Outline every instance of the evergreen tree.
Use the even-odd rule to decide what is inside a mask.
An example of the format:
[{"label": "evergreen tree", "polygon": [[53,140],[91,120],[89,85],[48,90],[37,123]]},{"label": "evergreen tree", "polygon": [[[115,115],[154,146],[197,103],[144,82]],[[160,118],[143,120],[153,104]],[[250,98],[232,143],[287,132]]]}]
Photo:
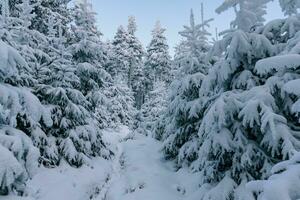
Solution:
[{"label": "evergreen tree", "polygon": [[[274,20],[270,22],[263,28],[262,33],[266,35],[271,40],[278,55],[258,61],[255,68],[263,81],[263,86],[269,88],[269,92],[275,100],[279,110],[277,112],[278,118],[282,118],[283,122],[287,126],[287,131],[282,135],[276,128],[280,123],[274,124],[273,134],[276,134],[275,139],[280,140],[274,146],[279,148],[281,152],[277,153],[275,163],[279,162],[269,172],[270,175],[267,180],[251,181],[247,186],[248,190],[258,199],[297,199],[299,195],[298,191],[297,176],[299,169],[298,163],[299,157],[299,140],[296,135],[299,125],[299,100],[300,94],[298,89],[299,81],[299,69],[298,64],[300,51],[298,47],[299,43],[299,34],[300,28],[297,24],[298,14],[294,15],[282,20]],[[294,6],[296,2],[291,1],[285,4],[285,8]],[[285,161],[288,157],[289,160]]]},{"label": "evergreen tree", "polygon": [[88,99],[91,104],[90,109],[95,110],[96,107],[101,99],[104,98],[103,93],[99,90],[105,90],[111,83],[111,77],[108,72],[104,69],[108,59],[105,48],[107,46],[101,41],[100,37],[102,34],[97,30],[96,25],[95,13],[92,10],[92,5],[86,0],[80,2],[75,5],[75,24],[72,28],[75,37],[70,49],[73,57],[73,62],[77,65],[76,74],[80,79],[80,90]]},{"label": "evergreen tree", "polygon": [[64,36],[69,34],[68,31],[68,25],[71,21],[72,16],[71,15],[71,11],[68,5],[71,1],[72,0],[33,0],[34,3],[36,3],[35,10],[34,8],[35,17],[32,21],[32,28],[46,35],[48,31],[47,20],[50,16],[60,21],[60,23],[63,33]]},{"label": "evergreen tree", "polygon": [[112,43],[112,64],[109,71],[110,71],[112,75],[116,77],[118,79],[125,80],[126,85],[128,83],[129,63],[129,55],[128,48],[129,50],[129,45],[128,40],[129,42],[129,36],[125,29],[121,25],[118,29],[116,34]]},{"label": "evergreen tree", "polygon": [[[202,24],[196,25],[193,13],[191,10],[190,21],[190,26],[184,26],[185,30],[179,33],[185,38],[181,44],[180,55],[176,61],[180,67],[177,76],[171,85],[170,91],[169,102],[163,119],[159,119],[163,122],[157,124],[156,133],[155,137],[164,141],[163,148],[168,157],[171,157],[179,159],[180,152],[186,151],[188,146],[197,140],[197,131],[199,127],[199,121],[203,115],[203,109],[199,105],[202,97],[199,94],[199,90],[208,70],[209,64],[205,62],[205,57],[210,47],[208,41],[206,28],[211,20],[202,20]],[[180,166],[183,163],[177,162]]]},{"label": "evergreen tree", "polygon": [[147,51],[145,65],[144,69],[145,73],[145,79],[146,90],[147,92],[153,89],[153,84],[157,81],[161,81],[170,82],[171,63],[171,59],[168,51],[169,47],[167,43],[167,39],[164,35],[165,29],[161,27],[160,22],[158,21],[155,26],[154,30],[152,32],[152,37],[153,37],[148,47],[147,46]]},{"label": "evergreen tree", "polygon": [[164,113],[166,109],[167,105],[167,90],[166,83],[162,81],[162,82],[157,81],[154,84],[153,90],[149,92],[149,94],[146,100],[138,114],[135,126],[136,130],[135,131],[139,133],[144,134],[148,136],[153,136],[153,133],[156,127],[158,127],[163,123],[165,122],[161,121],[161,117]]},{"label": "evergreen tree", "polygon": [[80,166],[88,161],[90,157],[101,156],[108,156],[105,152],[105,148],[102,142],[100,131],[90,109],[90,103],[82,93],[76,88],[81,88],[81,79],[75,74],[76,70],[75,66],[71,62],[72,55],[67,52],[66,45],[66,39],[64,38],[62,28],[58,25],[57,35],[53,30],[53,23],[49,23],[48,26],[49,31],[48,35],[49,45],[50,43],[48,54],[51,58],[52,62],[49,66],[50,72],[45,74],[43,81],[37,88],[36,93],[42,101],[50,106],[54,123],[53,127],[47,130],[48,135],[47,142],[40,147],[41,149],[44,164],[49,165],[55,165],[59,163],[62,158],[66,160],[73,166]]},{"label": "evergreen tree", "polygon": [[238,12],[236,21],[238,30],[226,34],[223,39],[215,44],[212,52],[219,56],[222,54],[226,56],[220,59],[213,67],[208,75],[203,82],[200,92],[202,97],[201,107],[205,108],[205,114],[201,120],[198,132],[199,138],[195,148],[188,154],[181,154],[184,156],[192,154],[197,156],[192,165],[193,170],[199,170],[202,175],[202,184],[208,186],[201,198],[222,199],[230,198],[241,199],[248,195],[245,188],[245,183],[253,179],[258,179],[266,177],[275,159],[275,153],[280,146],[269,146],[270,143],[276,143],[272,138],[272,125],[268,127],[268,124],[276,124],[276,128],[286,133],[288,129],[281,117],[277,117],[277,106],[274,104],[275,100],[267,93],[268,89],[259,86],[259,78],[254,69],[256,61],[274,54],[273,48],[271,44],[264,36],[254,33],[245,32],[250,30],[251,23],[240,23],[251,18],[244,18]]},{"label": "evergreen tree", "polygon": [[231,23],[232,28],[235,28],[248,32],[252,29],[264,22],[266,20],[262,17],[266,14],[265,8],[266,10],[266,4],[271,0],[255,0],[251,1],[247,0],[230,0],[228,1],[224,1],[224,3],[216,9],[216,12],[220,14],[221,13],[226,10],[230,8],[234,8],[234,9],[236,16],[235,20]]},{"label": "evergreen tree", "polygon": [[204,60],[205,56],[205,53],[202,53],[208,51],[210,47],[208,40],[208,36],[210,35],[206,29],[209,25],[212,19],[206,20],[202,20],[201,24],[196,24],[195,22],[193,10],[191,10],[190,19],[190,26],[184,26],[184,30],[178,33],[185,39],[182,42],[180,47],[182,48],[180,54],[182,59],[177,60],[180,62],[181,69],[181,73],[186,74],[191,74],[197,72],[207,73],[208,69],[205,68],[206,65],[203,65]]},{"label": "evergreen tree", "polygon": [[41,75],[44,70],[47,70],[47,66],[51,61],[47,52],[46,48],[48,48],[48,41],[45,35],[36,30],[31,28],[32,22],[35,17],[34,10],[37,4],[33,4],[30,0],[24,0],[19,4],[15,4],[15,6],[18,11],[17,17],[13,17],[12,19],[17,22],[17,29],[13,26],[11,30],[15,44],[16,48],[20,50],[21,55],[25,58],[29,65],[32,70],[32,74],[35,79],[35,85],[39,80],[40,73]]},{"label": "evergreen tree", "polygon": [[121,125],[125,125],[132,129],[135,115],[136,115],[136,110],[134,106],[134,98],[132,92],[128,87],[126,83],[116,83],[103,92],[105,92],[105,98],[101,99],[101,106],[97,106],[96,111],[96,119],[101,122],[101,127],[105,128],[109,127],[110,128],[116,128]]},{"label": "evergreen tree", "polygon": [[[256,199],[254,195],[246,189],[246,183],[250,181],[267,178],[273,165],[292,156],[294,152],[299,151],[299,141],[292,132],[298,122],[293,116],[297,116],[296,105],[297,99],[290,100],[291,95],[298,95],[294,88],[298,78],[296,63],[298,58],[290,54],[291,49],[295,50],[296,40],[291,40],[283,52],[282,49],[285,45],[277,45],[283,38],[272,39],[273,44],[266,38],[264,34],[271,38],[270,33],[275,32],[281,28],[286,29],[285,24],[280,21],[273,22],[273,27],[280,26],[272,31],[270,24],[253,32],[251,28],[257,21],[242,24],[241,22],[252,18],[245,18],[237,12],[236,29],[226,33],[221,41],[217,41],[207,58],[217,55],[221,58],[212,66],[207,75],[202,79],[202,83],[197,93],[200,97],[197,102],[197,106],[192,109],[182,109],[178,112],[180,117],[185,114],[187,110],[191,113],[204,113],[205,114],[187,123],[184,127],[168,125],[162,135],[165,150],[168,155],[176,158],[179,164],[187,164],[195,171],[199,171],[201,184],[199,199]],[[194,133],[187,143],[181,143],[188,134],[178,134],[183,132]],[[171,119],[181,125],[185,121],[173,114]],[[233,1],[227,1],[221,6],[237,6]],[[279,46],[281,46],[281,53],[286,55],[275,56],[280,50]],[[182,102],[178,102],[174,108],[183,106]],[[265,4],[257,4],[262,10]],[[247,1],[237,3],[246,5]],[[292,68],[297,71],[288,71]],[[277,33],[272,36],[277,38]],[[243,8],[240,12],[246,12]],[[286,34],[281,35],[284,39]],[[193,97],[189,93],[188,97]],[[171,120],[166,123],[171,124]]]},{"label": "evergreen tree", "polygon": [[[49,110],[41,104],[37,97],[33,95],[28,87],[30,83],[34,82],[31,73],[31,69],[26,61],[16,49],[8,44],[8,40],[2,41],[0,43],[0,99],[0,155],[1,160],[0,175],[0,195],[6,195],[13,192],[19,194],[23,194],[25,187],[25,183],[27,179],[33,176],[38,165],[39,151],[35,148],[33,143],[29,136],[36,130],[41,130],[40,128],[43,124],[48,127],[52,126],[52,122]],[[1,39],[13,39],[13,35],[10,28],[12,22],[16,20],[9,15],[9,6],[8,1],[4,1],[2,5],[2,12],[0,18],[1,25],[3,28],[1,32]],[[10,42],[17,46],[14,40]],[[42,135],[46,133],[41,131]]]},{"label": "evergreen tree", "polygon": [[137,26],[135,20],[135,18],[131,16],[128,21],[128,39],[127,43],[129,47],[127,51],[128,51],[129,57],[128,81],[128,86],[133,90],[135,98],[135,105],[139,110],[144,102],[144,76],[143,65],[142,61],[144,53],[143,48],[140,42],[136,36],[135,35],[136,29],[137,31]]},{"label": "evergreen tree", "polygon": [[96,26],[96,13],[92,9],[92,5],[86,0],[82,0],[75,4],[74,13],[74,19],[75,25],[72,26],[72,29],[74,37],[74,41],[72,41],[72,46],[71,50],[75,62],[80,63],[89,63],[94,65],[98,68],[101,68],[105,62],[104,52],[105,50],[103,49],[105,45],[101,41],[100,37],[103,33],[99,32]]}]

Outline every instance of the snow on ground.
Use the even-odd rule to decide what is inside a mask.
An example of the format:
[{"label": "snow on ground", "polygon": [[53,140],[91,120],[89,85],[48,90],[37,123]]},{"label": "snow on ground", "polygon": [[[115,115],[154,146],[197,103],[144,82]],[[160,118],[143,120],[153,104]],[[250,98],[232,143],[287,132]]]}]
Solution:
[{"label": "snow on ground", "polygon": [[24,198],[18,197],[12,197],[0,196],[0,200],[83,200],[88,199],[99,191],[101,187],[107,179],[109,174],[109,162],[103,159],[95,159],[91,164],[91,166],[85,166],[81,168],[77,169],[71,167],[64,163],[60,167],[53,169],[49,169],[41,168],[38,173],[34,176],[32,180],[28,181],[27,186],[28,186],[27,191],[28,197]]},{"label": "snow on ground", "polygon": [[[132,140],[128,140],[122,143],[123,153],[120,162],[121,166],[118,180],[112,183],[107,196],[109,200],[141,200],[139,199],[147,200],[165,200],[169,199],[176,200],[181,200],[186,198],[185,180],[187,182],[187,177],[191,178],[191,176],[182,172],[175,173],[171,163],[164,162],[160,150],[161,144],[153,139],[151,138],[139,135]],[[190,181],[194,179],[189,179]]]},{"label": "snow on ground", "polygon": [[96,200],[171,200],[197,200],[197,194],[193,192],[197,190],[197,176],[185,170],[175,172],[172,163],[164,161],[160,149],[162,144],[149,137],[138,135],[130,139],[130,130],[126,127],[120,127],[117,131],[111,130],[104,131],[104,139],[109,147],[115,155],[111,162],[100,158],[93,160],[90,165],[77,169],[69,167],[67,164],[63,164],[59,167],[54,169],[49,169],[41,168],[35,177],[28,182],[28,192],[29,197],[24,198],[16,197],[0,197],[0,200],[87,200],[91,199]]}]

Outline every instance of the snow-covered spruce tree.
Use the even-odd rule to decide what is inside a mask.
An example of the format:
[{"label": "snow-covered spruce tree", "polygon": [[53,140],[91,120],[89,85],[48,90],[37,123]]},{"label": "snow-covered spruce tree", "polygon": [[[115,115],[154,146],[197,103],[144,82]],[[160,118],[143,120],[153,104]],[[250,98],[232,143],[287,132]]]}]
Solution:
[{"label": "snow-covered spruce tree", "polygon": [[254,28],[254,29],[265,21],[264,17],[263,17],[266,13],[265,8],[266,10],[266,5],[270,0],[255,0],[251,1],[245,0],[231,0],[227,1],[224,1],[223,4],[216,9],[216,12],[220,14],[221,13],[226,10],[233,7],[236,15],[236,19],[230,23],[232,28],[237,28],[247,32]]},{"label": "snow-covered spruce tree", "polygon": [[146,92],[152,91],[154,82],[159,81],[161,81],[170,82],[171,62],[171,58],[169,54],[169,46],[168,46],[166,37],[164,35],[164,31],[165,33],[166,29],[162,28],[160,22],[158,21],[155,26],[154,30],[152,32],[152,39],[150,43],[147,48],[145,63],[144,69],[145,77],[145,82]]},{"label": "snow-covered spruce tree", "polygon": [[135,99],[135,105],[139,110],[144,102],[144,78],[143,63],[142,58],[143,60],[144,51],[141,43],[138,39],[135,34],[137,30],[137,27],[135,19],[133,16],[130,16],[128,22],[127,33],[128,31],[128,39],[127,43],[129,47],[127,51],[129,58],[128,79],[128,87],[132,89],[134,93]]},{"label": "snow-covered spruce tree", "polygon": [[[103,118],[106,118],[104,127],[116,128],[121,125],[124,125],[129,127],[133,127],[133,124],[134,118],[136,114],[136,109],[134,106],[134,99],[133,94],[130,88],[128,88],[127,83],[122,83],[121,81],[109,87],[109,89],[105,90],[105,97],[103,105],[105,105],[107,110],[107,114],[105,117],[104,115],[96,116],[100,119]],[[95,112],[98,114],[102,114],[104,112],[100,111]],[[100,107],[97,107],[97,109],[102,109],[101,105]]]},{"label": "snow-covered spruce tree", "polygon": [[[255,18],[245,27],[246,23],[241,23],[245,15],[251,10],[237,10],[236,26],[224,35],[223,39],[217,42],[208,56],[217,55],[221,57],[210,69],[208,75],[204,78],[199,92],[200,100],[197,104],[204,114],[202,118],[198,120],[197,139],[184,145],[180,150],[177,159],[180,163],[187,163],[195,171],[199,171],[201,189],[199,195],[199,199],[223,200],[228,199],[255,199],[254,195],[246,189],[245,184],[249,181],[267,178],[274,164],[291,156],[300,146],[297,138],[292,130],[296,126],[291,124],[293,113],[286,107],[294,104],[296,100],[291,98],[292,94],[282,88],[291,88],[288,86],[284,87],[284,80],[293,77],[297,77],[296,73],[289,73],[291,69],[296,69],[294,64],[295,60],[291,56],[267,58],[276,54],[277,50],[265,36],[251,31],[255,31],[261,27],[252,28],[257,23]],[[172,143],[167,143],[166,149],[172,153],[176,151]],[[241,6],[240,1],[232,6]],[[265,4],[256,4],[262,8]],[[226,0],[225,4],[231,2]]]},{"label": "snow-covered spruce tree", "polygon": [[71,61],[73,56],[68,53],[66,46],[66,39],[63,35],[63,31],[60,25],[60,21],[53,23],[53,19],[50,15],[49,22],[47,23],[49,32],[48,35],[49,46],[47,52],[51,61],[48,66],[49,70],[43,77],[42,83],[37,86],[36,93],[44,104],[48,104],[52,112],[52,118],[55,124],[50,129],[46,129],[48,136],[46,143],[41,146],[43,162],[46,165],[57,165],[64,158],[70,165],[78,167],[88,162],[91,157],[100,156],[108,157],[104,144],[103,144],[100,130],[91,110],[91,104],[80,90],[82,81],[76,73],[76,67]]},{"label": "snow-covered spruce tree", "polygon": [[103,34],[96,28],[96,13],[92,9],[92,4],[86,0],[82,0],[75,4],[74,13],[74,21],[75,25],[72,26],[72,30],[74,37],[74,41],[73,41],[70,49],[73,56],[74,62],[79,63],[89,63],[93,65],[98,69],[102,69],[106,61],[105,50],[105,43],[101,42],[100,36]]},{"label": "snow-covered spruce tree", "polygon": [[70,34],[68,33],[69,29],[67,26],[71,21],[72,15],[71,17],[72,12],[70,8],[71,7],[67,5],[72,1],[70,0],[32,0],[32,2],[36,4],[34,10],[35,16],[32,22],[31,28],[40,32],[46,35],[48,31],[47,20],[50,16],[53,17],[58,20],[59,19],[63,33],[64,36]]},{"label": "snow-covered spruce tree", "polygon": [[15,12],[16,17],[11,17],[12,21],[12,25],[11,29],[13,45],[19,50],[21,55],[24,57],[32,71],[32,75],[36,82],[30,84],[33,86],[40,80],[40,75],[43,71],[47,70],[47,63],[51,62],[47,54],[46,49],[48,46],[48,41],[45,35],[36,30],[31,28],[32,22],[36,15],[34,12],[35,6],[38,4],[34,4],[29,0],[24,0],[20,3],[14,5],[17,10]]},{"label": "snow-covered spruce tree", "polygon": [[128,83],[129,63],[129,55],[128,48],[129,50],[129,45],[128,40],[129,42],[129,36],[126,30],[125,30],[123,26],[120,26],[118,29],[113,41],[112,42],[112,50],[111,65],[108,70],[112,76],[113,76],[117,79],[123,80],[126,81],[126,85]]},{"label": "snow-covered spruce tree", "polygon": [[[291,200],[299,198],[299,185],[297,184],[298,180],[299,168],[298,164],[299,156],[299,140],[297,136],[299,132],[299,100],[300,96],[299,85],[300,75],[299,60],[300,28],[298,22],[299,18],[298,14],[293,15],[283,20],[275,20],[270,22],[264,27],[263,32],[265,34],[272,40],[277,51],[280,51],[279,55],[269,58],[261,60],[257,63],[255,68],[257,72],[262,78],[264,85],[269,88],[277,103],[280,110],[280,115],[286,119],[290,131],[284,136],[290,140],[290,144],[289,146],[284,143],[282,148],[290,151],[290,155],[296,154],[289,159],[291,160],[281,162],[274,166],[271,172],[273,174],[266,181],[254,181],[248,184],[247,187],[258,199],[286,199]],[[290,5],[284,5],[283,10],[293,5],[294,5],[292,0]],[[278,161],[288,158],[284,157]]]},{"label": "snow-covered spruce tree", "polygon": [[153,133],[156,127],[157,127],[157,123],[161,124],[162,122],[163,121],[159,121],[164,113],[166,109],[167,105],[167,83],[163,81],[156,81],[153,86],[154,89],[150,91],[146,100],[138,114],[135,123],[136,132],[149,136],[153,136]]},{"label": "snow-covered spruce tree", "polygon": [[155,26],[154,30],[152,32],[152,39],[150,43],[147,48],[146,58],[144,66],[144,89],[145,101],[140,110],[138,114],[135,126],[137,130],[136,131],[149,136],[154,129],[156,120],[158,120],[166,106],[166,87],[170,84],[171,78],[171,59],[168,50],[168,46],[166,38],[164,35],[165,29],[161,27],[159,20]]},{"label": "snow-covered spruce tree", "polygon": [[[128,87],[127,74],[126,69],[128,63],[122,52],[126,52],[125,46],[117,42],[126,42],[127,41],[115,40],[113,41],[117,43],[113,44],[109,41],[106,42],[106,49],[108,60],[105,66],[107,71],[111,74],[113,81],[111,85],[104,91],[106,98],[102,101],[106,100],[106,104],[102,104],[107,107],[109,113],[105,116],[99,112],[95,113],[100,113],[103,117],[107,119],[106,122],[107,124],[103,127],[108,127],[115,128],[120,125],[124,125],[132,127],[133,123],[133,119],[136,114],[136,109],[134,106],[134,95],[131,88]],[[100,106],[96,109],[102,109]],[[121,47],[122,46],[124,47],[124,49]]]},{"label": "snow-covered spruce tree", "polygon": [[194,17],[193,9],[192,11],[191,9],[190,22],[189,26],[184,26],[184,30],[179,33],[184,39],[181,44],[182,49],[178,53],[182,56],[178,56],[182,59],[176,59],[180,64],[180,73],[187,74],[192,74],[196,72],[200,72],[204,74],[208,71],[207,67],[202,63],[204,63],[205,53],[202,52],[207,52],[210,48],[208,40],[208,36],[211,34],[205,29],[209,27],[209,23],[213,19],[206,20],[202,20],[201,24],[196,24]]},{"label": "snow-covered spruce tree", "polygon": [[[10,33],[10,37],[6,36],[6,40],[9,39],[8,42],[18,49],[28,64],[29,70],[30,68],[30,73],[25,73],[22,77],[20,80],[15,79],[13,84],[19,84],[23,85],[25,84],[32,87],[37,85],[39,83],[43,83],[43,78],[51,73],[49,67],[56,58],[54,55],[47,54],[49,49],[49,44],[52,42],[47,39],[45,35],[35,30],[31,29],[31,23],[36,14],[33,14],[34,7],[37,5],[30,3],[32,2],[28,0],[24,0],[19,4],[14,4],[14,7],[18,10],[14,12],[17,17],[11,16],[8,20],[8,32]],[[46,123],[42,123],[41,126],[28,126],[24,120],[23,129],[29,137],[30,136],[35,146],[41,150],[42,157],[41,157],[40,161],[44,161],[45,154],[51,155],[53,159],[50,163],[54,164],[58,162],[58,152],[55,145],[55,141],[48,137],[47,129],[49,129],[49,127]],[[41,100],[44,99],[39,96]],[[21,70],[20,73],[24,73]],[[27,78],[31,76],[31,79]],[[23,76],[26,74],[28,76]]]},{"label": "snow-covered spruce tree", "polygon": [[[6,21],[6,32],[3,38],[8,43],[15,47],[23,57],[28,65],[29,70],[20,69],[19,72],[23,76],[14,76],[13,81],[7,82],[13,85],[17,85],[28,86],[32,87],[41,81],[41,78],[44,72],[49,71],[47,64],[51,63],[50,59],[48,55],[45,51],[44,47],[47,46],[48,42],[45,36],[39,32],[30,28],[31,26],[31,22],[35,15],[33,12],[35,5],[28,0],[23,0],[22,2],[14,5],[17,10],[14,11],[17,17],[9,16]],[[49,123],[42,122],[38,125],[28,125],[27,120],[22,120],[19,124],[23,132],[30,136],[35,146],[40,148],[42,154],[44,154],[44,145],[49,144],[47,134],[45,129],[49,129]],[[40,159],[41,162],[43,159]]]},{"label": "snow-covered spruce tree", "polygon": [[73,56],[73,62],[77,65],[76,74],[80,79],[80,90],[87,98],[90,103],[90,108],[96,116],[102,127],[105,127],[108,122],[110,115],[108,110],[107,99],[105,92],[112,84],[111,76],[105,69],[108,58],[105,48],[107,46],[100,40],[101,33],[97,30],[96,25],[95,13],[92,9],[92,5],[86,0],[76,3],[75,8],[75,24],[72,28],[75,38],[71,47],[71,53]]},{"label": "snow-covered spruce tree", "polygon": [[[168,106],[164,116],[157,124],[156,133],[156,138],[164,140],[164,150],[168,157],[177,158],[180,152],[190,145],[196,140],[199,122],[203,114],[203,110],[200,106],[200,101],[199,90],[203,80],[208,70],[209,64],[205,62],[205,57],[210,47],[208,42],[206,29],[210,20],[203,20],[202,24],[196,24],[195,21],[193,11],[191,11],[190,20],[190,26],[184,26],[185,30],[179,33],[184,39],[181,44],[183,46],[180,58],[176,60],[180,65],[177,76],[171,85],[171,89],[168,101]],[[179,165],[182,164],[178,162]]]},{"label": "snow-covered spruce tree", "polygon": [[[43,124],[49,127],[52,126],[52,122],[49,110],[41,104],[37,97],[33,95],[29,89],[20,80],[27,80],[31,78],[29,66],[16,49],[8,45],[2,41],[0,41],[0,97],[0,161],[1,165],[0,170],[0,195],[6,195],[12,192],[15,192],[21,195],[25,187],[25,181],[33,175],[38,165],[39,152],[37,148],[35,148],[29,136],[31,132],[27,132],[30,130],[40,130],[41,124]],[[3,20],[2,16],[0,20]]]}]

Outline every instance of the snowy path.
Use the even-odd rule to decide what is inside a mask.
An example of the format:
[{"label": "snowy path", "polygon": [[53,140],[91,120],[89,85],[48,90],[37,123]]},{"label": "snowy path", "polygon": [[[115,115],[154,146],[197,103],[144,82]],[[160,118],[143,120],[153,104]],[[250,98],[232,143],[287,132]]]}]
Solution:
[{"label": "snowy path", "polygon": [[151,138],[139,135],[133,139],[127,140],[123,140],[124,138],[120,137],[117,147],[117,154],[113,169],[114,171],[111,183],[105,199],[96,199],[99,200],[177,200],[190,200],[197,199],[197,195],[193,192],[197,190],[197,178],[193,175],[184,170],[177,172],[174,171],[171,163],[164,160],[160,151],[161,143]]},{"label": "snowy path", "polygon": [[79,169],[72,168],[67,165],[63,165],[58,168],[52,169],[42,169],[28,184],[29,189],[28,192],[30,197],[26,198],[10,197],[5,197],[5,200],[96,200],[191,200],[197,200],[197,194],[193,192],[197,190],[197,179],[195,175],[191,174],[184,170],[177,172],[174,171],[171,163],[163,160],[160,150],[161,144],[154,139],[140,135],[128,140],[124,139],[129,135],[129,130],[125,127],[117,131],[108,130],[104,134],[104,138],[109,145],[111,149],[115,154],[113,161],[109,161],[102,159],[95,159],[90,166],[86,166]]},{"label": "snowy path", "polygon": [[180,187],[180,182],[174,174],[170,166],[166,164],[162,164],[161,153],[159,152],[160,144],[152,139],[140,136],[135,140],[129,140],[120,144],[120,145],[123,150],[122,156],[119,161],[120,165],[119,169],[120,171],[117,175],[119,178],[114,181],[111,186],[107,196],[107,200],[137,200],[141,199],[145,200],[166,199],[178,200],[183,198],[183,194],[176,190]]}]

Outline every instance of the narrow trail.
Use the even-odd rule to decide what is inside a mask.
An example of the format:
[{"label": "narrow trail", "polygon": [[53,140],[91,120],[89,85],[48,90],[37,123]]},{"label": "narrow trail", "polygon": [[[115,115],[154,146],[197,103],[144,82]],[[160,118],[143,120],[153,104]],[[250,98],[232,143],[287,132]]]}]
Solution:
[{"label": "narrow trail", "polygon": [[118,142],[116,146],[116,155],[112,167],[111,179],[110,179],[105,195],[99,196],[96,200],[160,200],[172,199],[173,200],[182,200],[187,199],[187,191],[185,187],[188,178],[194,179],[186,172],[176,172],[173,168],[172,163],[163,161],[162,152],[160,152],[161,144],[153,139],[145,136],[139,135],[135,136],[134,139],[124,140],[124,136],[122,133],[123,138],[118,135],[119,139],[114,138],[112,142]]},{"label": "narrow trail", "polygon": [[108,196],[107,196],[113,183],[118,181],[120,179],[121,175],[122,162],[124,154],[123,149],[122,142],[123,140],[129,133],[130,132],[127,127],[122,127],[124,128],[117,132],[111,131],[106,131],[104,135],[105,138],[108,145],[109,145],[111,149],[114,153],[114,157],[111,164],[111,169],[108,175],[108,179],[105,182],[97,194],[91,197],[90,200],[109,200]]},{"label": "narrow trail", "polygon": [[123,152],[123,148],[121,142],[119,142],[116,147],[115,150],[115,157],[112,163],[111,169],[112,169],[109,175],[109,178],[105,185],[97,196],[96,200],[109,200],[108,196],[107,196],[110,189],[113,183],[117,182],[120,179],[121,175],[122,162],[122,158],[124,154]]}]

